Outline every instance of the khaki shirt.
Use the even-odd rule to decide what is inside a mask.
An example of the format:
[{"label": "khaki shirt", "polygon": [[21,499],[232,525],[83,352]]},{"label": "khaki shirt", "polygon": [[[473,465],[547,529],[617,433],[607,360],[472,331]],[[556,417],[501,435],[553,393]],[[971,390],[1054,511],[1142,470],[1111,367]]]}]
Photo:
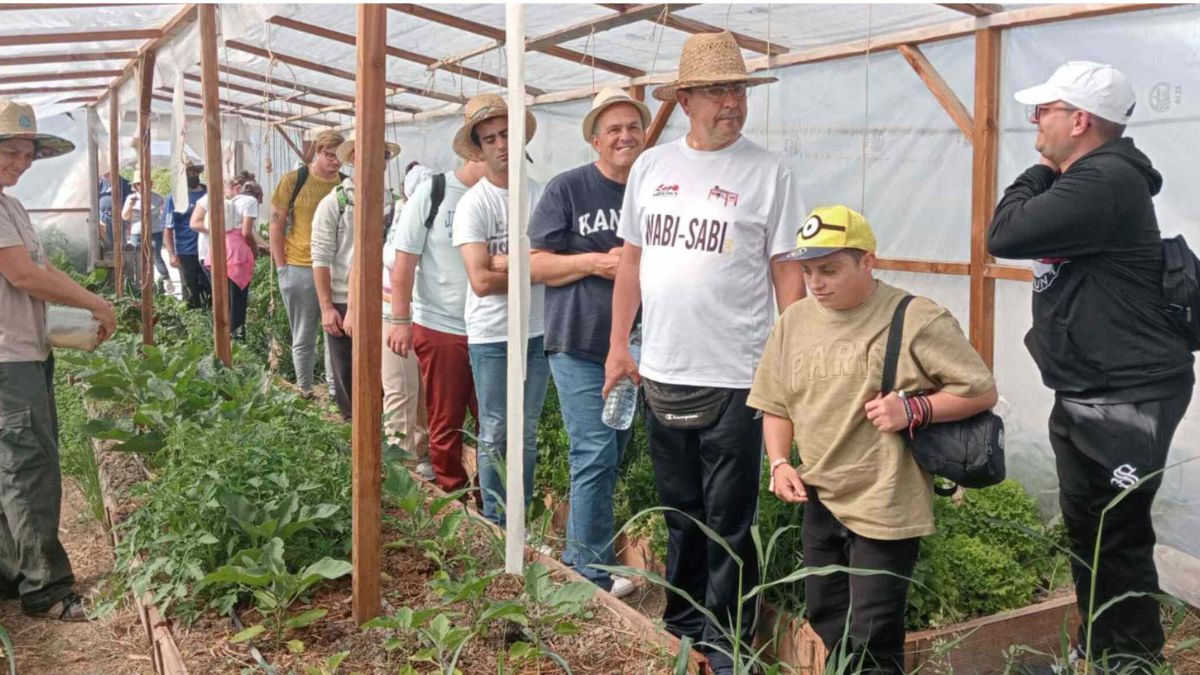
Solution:
[{"label": "khaki shirt", "polygon": [[[47,334],[45,303],[20,290],[5,277],[0,274],[0,362],[45,361],[48,357],[51,349]],[[46,263],[46,256],[27,213],[18,200],[0,192],[0,248],[23,246],[35,264],[44,267]]]},{"label": "khaki shirt", "polygon": [[[843,525],[858,535],[876,539],[895,540],[929,535],[934,532],[931,477],[916,464],[900,433],[882,433],[866,417],[864,405],[880,391],[884,353],[893,311],[906,292],[879,281],[876,290],[862,305],[846,311],[825,309],[812,296],[790,306],[779,319],[767,341],[747,405],[792,421],[801,462],[799,474]],[[964,335],[954,316],[928,299],[917,297],[907,309],[895,387],[904,391],[937,390],[968,398],[982,395],[993,386],[993,377]]]}]

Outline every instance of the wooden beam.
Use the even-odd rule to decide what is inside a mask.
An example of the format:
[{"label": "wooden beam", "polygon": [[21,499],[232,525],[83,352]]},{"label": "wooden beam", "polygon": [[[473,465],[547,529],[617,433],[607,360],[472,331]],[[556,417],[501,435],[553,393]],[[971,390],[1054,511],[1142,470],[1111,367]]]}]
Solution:
[{"label": "wooden beam", "polygon": [[[157,30],[155,35],[139,46],[137,51],[139,55],[151,50],[157,51],[162,45],[173,38],[196,18],[196,4],[186,4],[165,23],[161,29]],[[131,59],[126,65],[122,74],[111,83],[114,90],[120,87],[126,79],[132,75],[137,64],[137,59]]]},{"label": "wooden beam", "polygon": [[0,84],[15,84],[72,80],[113,77],[122,74],[122,70],[93,70],[89,71],[51,72],[26,74],[0,77]]},{"label": "wooden beam", "polygon": [[994,279],[999,279],[1015,281],[1032,282],[1033,276],[1031,268],[991,264],[984,265],[984,273],[986,277]]},{"label": "wooden beam", "polygon": [[[389,4],[387,8],[433,22],[448,26],[503,42],[505,38],[504,31],[487,25],[466,19],[425,6],[413,4]],[[594,66],[598,70],[602,70],[630,77],[646,75],[645,71],[623,64],[610,61],[555,45],[537,51],[587,67]]]},{"label": "wooden beam", "polygon": [[925,84],[938,102],[964,134],[968,140],[973,140],[974,132],[974,123],[970,114],[945,80],[919,48],[917,45],[898,45],[898,50]]},{"label": "wooden beam", "polygon": [[21,56],[12,56],[0,57],[0,66],[35,65],[54,63],[71,63],[110,60],[126,60],[137,57],[137,51],[105,51],[103,52],[62,53]]},{"label": "wooden beam", "polygon": [[303,161],[305,158],[305,154],[301,148],[297,146],[295,142],[277,125],[272,128],[283,138],[283,139],[287,145],[291,148],[298,158]]},{"label": "wooden beam", "polygon": [[139,56],[138,167],[141,185],[141,245],[139,270],[141,283],[141,317],[143,346],[154,345],[153,317],[154,269],[152,261],[152,223],[151,132],[150,121],[156,52],[150,49]]},{"label": "wooden beam", "polygon": [[[69,98],[55,101],[56,104],[75,103],[82,103],[93,104],[98,102],[99,98],[96,96],[77,96]],[[0,93],[0,97],[4,94]]]},{"label": "wooden beam", "polygon": [[72,32],[37,33],[37,34],[24,33],[8,35],[0,35],[0,46],[22,46],[52,44],[154,39],[161,35],[161,29],[125,29],[120,30]]},{"label": "wooden beam", "polygon": [[[272,123],[285,123],[282,119],[272,114],[245,114],[245,109],[261,111],[261,104],[257,103],[244,104],[222,98],[218,98],[222,111],[228,114],[242,115],[251,119]],[[185,90],[183,96],[187,99],[203,102],[203,94]],[[173,93],[169,87],[159,87],[156,91],[166,94]],[[288,123],[289,125],[301,128],[309,128],[311,127]],[[239,106],[244,109],[234,112]],[[195,108],[203,105],[197,106],[193,104]]]},{"label": "wooden beam", "polygon": [[677,105],[677,101],[668,101],[661,104],[646,134],[646,149],[656,145],[667,124],[670,117]]},{"label": "wooden beam", "polygon": [[677,4],[652,3],[631,6],[617,10],[614,14],[594,19],[587,20],[538,36],[526,39],[525,45],[526,51],[540,51],[553,46],[629,24],[659,17],[673,9],[680,9],[692,6],[695,3]]},{"label": "wooden beam", "polygon": [[[235,115],[252,120],[268,123],[274,123],[273,121],[259,115],[250,113],[243,111],[238,111]],[[155,91],[151,99],[169,103],[173,103],[173,98],[160,92],[167,91],[167,89],[159,87]],[[201,102],[185,101],[185,106],[202,110],[203,107]],[[306,130],[312,127],[303,126],[296,124],[289,124],[285,126],[291,126]],[[197,97],[196,101],[202,100]]]},{"label": "wooden beam", "polygon": [[211,3],[199,6],[199,27],[201,42],[201,69],[204,115],[205,165],[208,181],[208,215],[212,261],[212,281],[213,325],[216,356],[227,366],[232,366],[231,340],[229,318],[229,292],[226,266],[224,208],[224,184],[218,90],[217,7]]},{"label": "wooden beam", "polygon": [[385,162],[384,154],[385,132],[383,111],[386,72],[387,12],[383,5],[359,4],[357,15],[357,36],[356,133],[354,179],[356,194],[354,218],[354,257],[350,296],[357,305],[353,318],[352,409],[353,440],[352,445],[352,612],[354,621],[360,625],[379,615],[381,601],[381,429],[382,407],[381,363],[382,351],[382,260],[378,253],[382,246],[382,231],[377,225],[382,217]]},{"label": "wooden beam", "polygon": [[969,330],[972,343],[990,369],[993,364],[995,313],[995,280],[985,274],[985,267],[993,261],[986,248],[986,235],[996,201],[999,135],[1000,63],[1001,32],[998,28],[978,31],[975,36],[975,69],[973,167],[972,172],[970,290],[970,313]]},{"label": "wooden beam", "polygon": [[166,4],[168,3],[99,3],[93,4],[89,3],[85,5],[82,3],[13,3],[11,4],[0,4],[0,11],[25,10],[40,10],[92,8],[104,7],[147,6]]},{"label": "wooden beam", "polygon": [[[273,92],[269,92],[266,104],[273,102],[284,102],[315,109],[322,109],[326,106],[311,102],[303,98],[303,93],[297,92],[286,97],[281,97]],[[226,80],[220,80],[220,88],[245,94],[259,98],[258,104],[263,105],[262,99],[264,92],[250,87],[230,82]],[[201,75],[185,74],[184,79],[188,81],[201,82]],[[253,104],[240,104],[244,105],[255,105]]]},{"label": "wooden beam", "polygon": [[119,91],[115,88],[111,88],[109,94],[109,179],[111,187],[112,207],[112,238],[115,284],[115,297],[119,300],[124,296],[123,255],[124,236],[121,212],[125,195],[122,194],[119,169],[119,127],[120,123],[119,108]]},{"label": "wooden beam", "polygon": [[[305,22],[285,17],[276,16],[266,19],[268,23],[353,46],[356,44],[355,36]],[[508,86],[503,78],[471,68],[442,65],[439,68],[478,80],[504,87]],[[438,64],[438,60],[428,56],[388,45],[387,52],[390,56],[427,66]],[[527,87],[526,91],[531,95],[538,95],[546,92],[534,87]]]},{"label": "wooden beam", "polygon": [[970,267],[968,263],[886,258],[877,258],[877,268],[883,270],[907,272],[965,276],[970,274]]},{"label": "wooden beam", "polygon": [[43,87],[39,86],[4,89],[0,89],[0,96],[12,96],[28,94],[59,93],[69,93],[91,91],[102,91],[110,89],[107,84],[96,84],[92,85],[73,85],[53,87]]},{"label": "wooden beam", "polygon": [[[318,63],[295,56],[286,54],[273,50],[269,52],[263,48],[243,42],[234,40],[225,41],[225,47],[264,58],[271,59],[297,67],[305,69],[350,81],[356,81],[357,77],[354,73]],[[386,82],[387,87],[403,93],[409,93],[415,95],[453,103],[461,103],[465,101],[465,97],[412,87],[398,83]]]},{"label": "wooden beam", "polygon": [[1004,10],[1003,5],[993,4],[967,4],[945,3],[936,3],[941,7],[977,17],[982,17],[1001,12]]},{"label": "wooden beam", "polygon": [[[729,31],[739,46],[747,50],[762,54],[775,55],[787,53],[789,49],[783,45],[733,31]],[[670,28],[693,34],[721,32],[723,28],[670,13],[663,20],[663,24]]]}]

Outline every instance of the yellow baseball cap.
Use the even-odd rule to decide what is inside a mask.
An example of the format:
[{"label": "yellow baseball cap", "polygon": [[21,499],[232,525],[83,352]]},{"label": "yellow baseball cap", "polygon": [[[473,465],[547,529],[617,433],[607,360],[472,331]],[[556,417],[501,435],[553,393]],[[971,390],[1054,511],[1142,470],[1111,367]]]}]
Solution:
[{"label": "yellow baseball cap", "polygon": [[861,214],[843,205],[836,205],[816,208],[809,215],[799,230],[796,241],[797,249],[779,256],[775,260],[805,260],[817,258],[835,253],[844,249],[856,249],[871,253],[876,252],[876,239],[868,222]]}]

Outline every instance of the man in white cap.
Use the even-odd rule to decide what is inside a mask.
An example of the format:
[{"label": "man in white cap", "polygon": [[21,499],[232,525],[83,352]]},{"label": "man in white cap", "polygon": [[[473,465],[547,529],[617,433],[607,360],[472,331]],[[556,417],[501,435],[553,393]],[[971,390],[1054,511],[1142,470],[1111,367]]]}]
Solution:
[{"label": "man in white cap", "polygon": [[[668,543],[667,580],[706,607],[723,625],[714,625],[686,599],[670,593],[664,616],[669,631],[702,641],[717,675],[733,672],[726,635],[737,634],[749,646],[756,615],[756,602],[750,601],[738,612],[739,594],[757,583],[759,576],[751,530],[756,511],[762,452],[762,415],[746,405],[755,369],[776,314],[804,295],[800,263],[771,259],[792,249],[805,213],[795,176],[783,159],[743,137],[748,87],[777,79],[748,76],[739,46],[730,33],[692,35],[683,46],[678,80],[653,92],[657,99],[677,102],[690,121],[687,136],[644,152],[629,172],[618,233],[625,243],[615,283],[605,394],[622,378],[640,379],[651,411],[647,416],[650,449],[661,503],[683,513],[667,512]],[[627,344],[640,301],[643,321],[640,371]],[[718,543],[711,542],[692,517],[713,529],[745,563],[742,570]],[[741,626],[731,626],[740,613]]]},{"label": "man in white cap", "polygon": [[89,310],[98,325],[98,342],[107,339],[116,331],[113,310],[109,302],[85,289],[51,264],[23,205],[4,191],[15,186],[34,161],[70,153],[75,146],[64,138],[38,133],[33,107],[0,98],[0,468],[0,599],[20,598],[22,609],[28,615],[67,621],[87,620],[81,598],[73,590],[74,578],[69,558],[58,536],[62,495],[54,382],[54,359],[47,327],[47,302]]},{"label": "man in white cap", "polygon": [[[508,265],[508,109],[506,99],[496,94],[481,94],[467,101],[464,122],[453,140],[453,149],[462,159],[485,162],[487,168],[483,176],[459,201],[454,216],[452,241],[464,260],[468,281],[465,320],[479,412],[479,430],[477,464],[485,517],[497,524],[504,525],[505,479],[494,460],[513,461],[507,454],[507,415]],[[543,309],[544,285],[532,283],[530,291],[523,428],[524,501],[527,507],[532,499],[537,450],[536,433],[550,375],[544,348]],[[539,188],[531,179],[527,184],[530,208],[535,209]],[[537,125],[532,113],[526,112],[526,142],[534,135]]]},{"label": "man in white cap", "polygon": [[530,220],[532,282],[546,284],[546,349],[570,443],[570,505],[564,561],[593,582],[620,598],[633,590],[632,582],[591,566],[617,564],[610,542],[613,536],[613,497],[621,455],[631,433],[614,430],[601,422],[604,400],[601,394],[611,326],[612,291],[622,243],[616,232],[629,171],[645,146],[645,134],[650,122],[649,108],[616,87],[600,90],[583,122],[582,135],[598,154],[598,160],[565,172],[551,180]]},{"label": "man in white cap", "polygon": [[[1075,60],[1060,67],[1046,83],[1016,93],[1017,101],[1033,107],[1030,119],[1039,128],[1035,147],[1042,157],[1007,189],[988,232],[988,249],[994,256],[1034,260],[1033,325],[1025,341],[1046,385],[1057,393],[1048,425],[1060,484],[1060,503],[1072,550],[1072,567],[1083,624],[1081,643],[1093,608],[1091,562],[1098,536],[1102,546],[1095,582],[1095,609],[1126,593],[1159,593],[1153,550],[1156,541],[1150,512],[1161,478],[1172,437],[1190,401],[1194,381],[1192,353],[1162,308],[1163,248],[1152,199],[1162,186],[1162,177],[1131,139],[1121,137],[1135,107],[1135,94],[1126,77],[1112,66]],[[1142,594],[1109,607],[1092,624],[1090,660],[1104,671],[1149,672],[1161,657],[1164,638],[1156,599]],[[1122,491],[1139,485],[1104,516],[1104,530],[1100,532],[1101,511]]]}]

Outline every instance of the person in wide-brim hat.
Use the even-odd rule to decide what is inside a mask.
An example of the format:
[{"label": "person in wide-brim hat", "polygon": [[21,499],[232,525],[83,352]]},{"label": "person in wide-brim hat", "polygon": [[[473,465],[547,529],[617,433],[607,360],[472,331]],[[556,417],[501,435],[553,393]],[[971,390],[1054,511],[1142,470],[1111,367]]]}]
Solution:
[{"label": "person in wide-brim hat", "polygon": [[72,142],[57,136],[38,132],[36,117],[32,106],[7,99],[0,99],[0,141],[15,139],[24,139],[33,141],[35,148],[34,160],[56,157],[73,151],[76,147]]},{"label": "person in wide-brim hat", "polygon": [[[452,148],[459,157],[473,161],[484,161],[483,153],[477,141],[472,138],[475,127],[486,120],[498,117],[508,117],[508,106],[505,98],[496,94],[482,94],[471,98],[466,104],[464,111],[464,124],[455,135]],[[525,112],[526,138],[527,143],[532,139],[536,131],[536,120],[530,111]]]},{"label": "person in wide-brim hat", "polygon": [[677,80],[657,88],[652,95],[660,101],[675,101],[676,90],[722,83],[744,83],[749,87],[778,81],[777,77],[753,77],[748,74],[741,50],[732,34],[727,31],[717,33],[704,33],[693,35],[686,40],[680,58]]},{"label": "person in wide-brim hat", "polygon": [[648,129],[651,122],[651,115],[649,109],[644,103],[633,98],[623,89],[616,87],[606,87],[596,94],[592,107],[582,122],[582,130],[584,141],[590,144],[596,132],[596,123],[600,115],[611,106],[619,104],[628,104],[633,106],[638,112],[641,118],[643,129]]},{"label": "person in wide-brim hat", "polygon": [[[355,145],[355,138],[352,136],[337,147],[335,153],[339,161],[345,164],[353,164]],[[390,160],[399,155],[401,151],[401,147],[395,143],[385,142],[385,161]]]}]

